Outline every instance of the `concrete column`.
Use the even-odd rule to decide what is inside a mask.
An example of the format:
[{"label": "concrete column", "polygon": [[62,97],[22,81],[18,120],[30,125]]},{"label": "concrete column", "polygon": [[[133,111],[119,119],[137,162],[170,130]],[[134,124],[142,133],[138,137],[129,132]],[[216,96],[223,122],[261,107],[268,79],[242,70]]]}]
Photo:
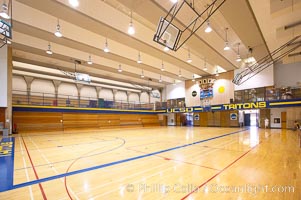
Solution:
[{"label": "concrete column", "polygon": [[81,89],[82,89],[84,85],[83,84],[79,84],[77,83],[76,85],[78,93],[78,107],[80,107],[80,101],[81,93]]},{"label": "concrete column", "polygon": [[97,99],[99,99],[99,94],[102,88],[103,87],[96,86],[95,89],[97,93]]},{"label": "concrete column", "polygon": [[57,80],[52,80],[55,90],[55,99],[57,103],[56,106],[58,105],[58,89],[61,83],[61,81]]},{"label": "concrete column", "polygon": [[127,96],[127,101],[129,104],[129,97],[132,92],[128,91],[126,92]]},{"label": "concrete column", "polygon": [[28,102],[26,103],[30,104],[31,89],[31,85],[34,79],[33,77],[25,76],[24,77],[25,81],[27,85],[27,100]]},{"label": "concrete column", "polygon": [[148,103],[152,102],[151,101],[151,92],[147,92],[148,96]]},{"label": "concrete column", "polygon": [[118,91],[117,89],[112,89],[113,95],[113,100],[115,103],[116,99],[116,95]]},{"label": "concrete column", "polygon": [[139,94],[138,92],[139,99],[139,103],[141,103],[141,96],[142,92],[140,92]]}]

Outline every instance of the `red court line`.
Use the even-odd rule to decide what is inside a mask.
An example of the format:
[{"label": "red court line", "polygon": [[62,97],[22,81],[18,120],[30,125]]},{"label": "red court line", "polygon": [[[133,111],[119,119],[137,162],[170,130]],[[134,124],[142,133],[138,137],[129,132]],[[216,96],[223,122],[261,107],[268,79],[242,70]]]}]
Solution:
[{"label": "red court line", "polygon": [[[158,155],[154,155],[152,156],[163,158],[165,160],[171,160],[177,162],[179,162],[187,164],[196,166],[206,168],[217,171],[219,171],[221,170],[217,169],[201,165],[200,165],[193,163],[188,162],[180,160],[178,160],[171,158],[166,157]],[[128,148],[125,148],[132,151],[140,152],[139,153],[147,154],[147,152],[145,152],[141,151]]]},{"label": "red court line", "polygon": [[239,157],[224,168],[213,176],[200,185],[192,191],[182,198],[180,199],[183,200],[185,199],[198,190],[203,186],[213,179],[219,175],[224,171],[234,164],[243,157],[258,146],[261,142],[258,143],[258,144],[250,149]]},{"label": "red court line", "polygon": [[[28,156],[33,170],[35,175],[36,179],[39,180],[39,178],[33,163],[27,147],[23,137],[22,136],[22,140]],[[41,184],[42,183],[39,183],[39,187],[40,189],[44,200],[47,200],[47,198],[43,188]]]}]

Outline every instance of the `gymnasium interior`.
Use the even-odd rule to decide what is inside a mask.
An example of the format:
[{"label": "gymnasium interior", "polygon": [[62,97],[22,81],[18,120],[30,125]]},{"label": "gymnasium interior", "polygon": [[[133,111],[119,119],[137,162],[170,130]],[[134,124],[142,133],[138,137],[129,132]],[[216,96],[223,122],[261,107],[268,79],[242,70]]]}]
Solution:
[{"label": "gymnasium interior", "polygon": [[16,199],[93,200],[99,199],[150,200],[164,199],[173,200],[225,199],[230,200],[268,199],[301,200],[301,0],[38,0],[0,0],[0,199]]}]

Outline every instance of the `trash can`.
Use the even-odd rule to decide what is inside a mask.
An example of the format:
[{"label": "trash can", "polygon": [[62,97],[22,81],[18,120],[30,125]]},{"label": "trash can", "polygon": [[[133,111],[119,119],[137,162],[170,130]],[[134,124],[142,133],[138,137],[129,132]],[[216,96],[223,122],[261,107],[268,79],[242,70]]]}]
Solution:
[{"label": "trash can", "polygon": [[8,137],[8,130],[10,129],[5,128],[3,130],[2,128],[3,136],[4,137]]}]

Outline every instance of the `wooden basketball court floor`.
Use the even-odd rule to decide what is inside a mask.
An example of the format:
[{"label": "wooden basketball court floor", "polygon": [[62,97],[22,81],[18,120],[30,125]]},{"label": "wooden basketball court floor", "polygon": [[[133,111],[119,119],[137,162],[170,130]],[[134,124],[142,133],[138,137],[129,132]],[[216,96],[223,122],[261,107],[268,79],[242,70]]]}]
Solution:
[{"label": "wooden basketball court floor", "polygon": [[8,190],[0,193],[0,199],[53,199],[57,200],[70,199],[87,199],[91,200],[100,199],[110,200],[115,199],[147,199],[151,200],[164,199],[242,199],[301,199],[301,151],[299,146],[297,132],[277,129],[239,128],[175,127],[151,127],[149,128],[105,130],[97,131],[92,130],[49,133],[31,133],[15,135],[14,147],[13,186]]}]

